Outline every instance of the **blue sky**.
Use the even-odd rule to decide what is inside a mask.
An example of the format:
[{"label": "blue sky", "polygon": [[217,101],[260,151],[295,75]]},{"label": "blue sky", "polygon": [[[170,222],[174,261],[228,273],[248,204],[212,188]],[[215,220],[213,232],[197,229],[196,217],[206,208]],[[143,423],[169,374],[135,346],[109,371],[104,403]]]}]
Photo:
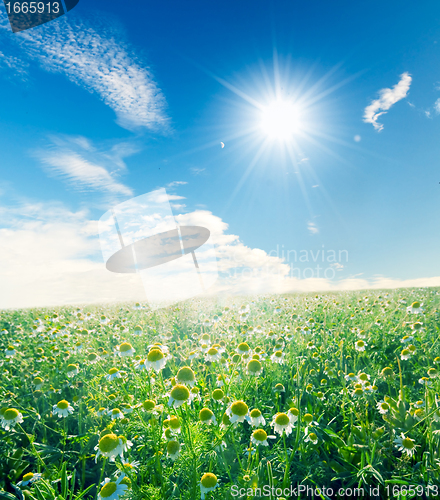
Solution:
[{"label": "blue sky", "polygon": [[[220,260],[239,247],[244,265],[252,269],[272,265],[286,271],[277,257],[290,250],[292,268],[299,268],[300,280],[288,275],[281,288],[266,275],[222,284],[222,291],[250,292],[440,285],[439,243],[440,73],[440,5],[432,0],[416,7],[396,1],[327,2],[257,1],[132,2],[123,8],[116,2],[82,0],[69,14],[38,28],[16,34],[11,33],[3,4],[0,8],[0,82],[3,98],[0,105],[0,210],[3,215],[0,244],[5,256],[0,271],[11,288],[0,297],[0,308],[120,299],[114,288],[124,289],[103,267],[95,225],[100,216],[114,204],[164,186],[173,197],[175,214],[198,212],[211,215],[220,247]],[[277,90],[283,102],[298,101],[301,105],[301,128],[286,142],[269,142],[260,127],[261,107],[272,103]],[[310,257],[323,249],[346,250],[349,258],[331,265],[327,277],[303,275],[304,268],[316,266],[298,261],[301,250]],[[123,285],[135,291],[130,298],[141,292],[130,280]]]}]

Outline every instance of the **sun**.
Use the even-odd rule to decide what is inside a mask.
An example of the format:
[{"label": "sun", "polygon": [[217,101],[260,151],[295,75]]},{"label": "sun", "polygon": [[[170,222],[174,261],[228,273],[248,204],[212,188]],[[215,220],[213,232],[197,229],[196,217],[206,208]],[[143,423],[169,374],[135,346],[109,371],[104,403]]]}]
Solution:
[{"label": "sun", "polygon": [[260,124],[261,130],[269,139],[283,141],[290,141],[301,129],[300,111],[298,106],[291,102],[279,99],[274,101],[268,105],[263,107],[261,111],[261,120]]}]

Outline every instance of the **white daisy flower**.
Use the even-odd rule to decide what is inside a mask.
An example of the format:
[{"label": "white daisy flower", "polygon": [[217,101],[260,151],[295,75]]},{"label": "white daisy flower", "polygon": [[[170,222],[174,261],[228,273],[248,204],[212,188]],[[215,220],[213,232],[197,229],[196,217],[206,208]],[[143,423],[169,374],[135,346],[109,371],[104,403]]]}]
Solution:
[{"label": "white daisy flower", "polygon": [[216,362],[220,360],[221,356],[220,352],[215,347],[211,347],[206,353],[205,355],[205,359],[208,361],[212,362]]},{"label": "white daisy flower", "polygon": [[401,343],[407,343],[412,341],[414,337],[412,336],[406,335],[401,339]]},{"label": "white daisy flower", "polygon": [[69,414],[73,413],[74,409],[69,403],[67,400],[62,400],[57,403],[57,404],[53,405],[52,413],[56,415],[58,415],[59,418],[63,417],[64,418],[68,416]]},{"label": "white daisy flower", "polygon": [[390,409],[390,407],[388,403],[382,400],[378,402],[376,406],[380,414],[385,415],[383,414],[387,414]]},{"label": "white daisy flower", "polygon": [[287,414],[293,426],[298,421],[299,415],[299,411],[297,408],[293,407],[294,408],[290,408],[287,412]]},{"label": "white daisy flower", "polygon": [[347,375],[345,375],[345,379],[348,381],[352,381],[355,382],[357,381],[357,377],[354,373],[350,373]]},{"label": "white daisy flower", "polygon": [[25,474],[20,482],[17,483],[17,486],[25,486],[34,482],[40,479],[41,479],[42,475],[41,473],[34,473],[30,472],[26,474]]},{"label": "white daisy flower", "polygon": [[128,357],[132,356],[135,352],[135,350],[132,345],[128,342],[124,342],[115,349],[116,353],[121,357]]},{"label": "white daisy flower", "polygon": [[116,456],[120,456],[123,461],[124,444],[123,440],[114,433],[108,433],[101,437],[97,445],[94,449],[98,451],[95,457],[95,463],[100,455],[101,455],[107,458],[112,462],[114,462]]},{"label": "white daisy flower", "polygon": [[122,472],[116,481],[111,481],[108,477],[101,483],[102,487],[98,495],[97,500],[117,500],[120,496],[124,495],[128,487],[127,484],[121,483],[125,476]]},{"label": "white daisy flower", "polygon": [[251,425],[251,426],[256,427],[264,426],[266,425],[266,421],[261,412],[259,409],[254,409],[250,411],[249,416],[249,421]]},{"label": "white daisy flower", "polygon": [[110,417],[111,415],[112,420],[121,419],[125,417],[119,408],[115,408],[111,410],[108,410],[108,412],[107,412]]},{"label": "white daisy flower", "polygon": [[421,384],[429,387],[432,386],[432,381],[427,377],[423,377],[417,381]]},{"label": "white daisy flower", "polygon": [[285,413],[280,412],[274,416],[270,425],[273,427],[275,432],[281,435],[285,432],[287,437],[292,433],[293,425],[288,415]]},{"label": "white daisy flower", "polygon": [[185,367],[180,368],[176,376],[176,382],[179,384],[185,385],[190,387],[194,387],[197,383],[194,372],[190,367],[185,366]]},{"label": "white daisy flower", "polygon": [[66,373],[69,378],[71,378],[78,374],[79,372],[78,366],[75,364],[70,364],[67,366],[67,370]]},{"label": "white daisy flower", "polygon": [[403,432],[402,432],[400,437],[397,437],[394,441],[395,444],[399,451],[401,451],[405,453],[411,458],[416,450],[416,448],[415,441],[410,438],[404,436]]},{"label": "white daisy flower", "polygon": [[186,386],[180,384],[176,384],[173,388],[169,394],[168,406],[172,406],[176,408],[180,406],[186,402],[191,400],[191,394]]},{"label": "white daisy flower", "polygon": [[164,354],[162,350],[156,347],[151,349],[147,356],[146,364],[148,368],[152,368],[158,373],[164,368],[166,364],[166,360]]},{"label": "white daisy flower", "polygon": [[406,348],[401,351],[401,355],[400,356],[402,360],[408,360],[411,356],[412,354],[410,350]]},{"label": "white daisy flower", "polygon": [[269,446],[269,444],[267,440],[268,438],[275,439],[277,438],[274,436],[268,436],[266,432],[262,429],[258,429],[254,431],[253,432],[251,436],[251,441],[254,445]]},{"label": "white daisy flower", "polygon": [[407,312],[410,313],[415,314],[419,314],[423,312],[422,305],[419,301],[416,301],[411,304],[412,305],[407,307]]},{"label": "white daisy flower", "polygon": [[167,455],[171,460],[175,461],[178,457],[179,456],[181,447],[179,442],[176,440],[169,440],[167,444]]},{"label": "white daisy flower", "polygon": [[244,422],[245,419],[249,421],[249,413],[248,406],[242,401],[236,401],[232,402],[226,411],[227,416],[228,416],[231,423],[233,424],[237,422]]},{"label": "white daisy flower", "polygon": [[14,346],[9,345],[4,351],[6,359],[7,358],[11,358],[16,354],[16,350],[15,350]]},{"label": "white daisy flower", "polygon": [[366,346],[369,345],[361,339],[355,342],[355,349],[360,352],[365,351]]},{"label": "white daisy flower", "polygon": [[282,351],[278,350],[279,351],[275,351],[270,357],[271,361],[273,362],[281,365],[284,364],[284,359],[285,355]]},{"label": "white daisy flower", "polygon": [[112,368],[108,370],[108,374],[104,377],[108,380],[111,381],[117,378],[121,378],[122,376],[118,368],[112,367]]},{"label": "white daisy flower", "polygon": [[251,359],[247,364],[246,369],[247,370],[245,370],[248,375],[257,377],[261,375],[263,371],[263,368],[261,362],[257,359]]},{"label": "white daisy flower", "polygon": [[21,423],[24,421],[21,413],[17,410],[13,408],[9,408],[4,410],[0,413],[1,423],[2,427],[7,431],[13,428],[17,423]]},{"label": "white daisy flower", "polygon": [[311,432],[309,431],[309,427],[306,427],[305,432],[305,437],[304,442],[310,442],[315,445],[318,443],[318,438],[316,434],[317,433]]},{"label": "white daisy flower", "polygon": [[202,423],[209,424],[215,424],[216,426],[217,422],[214,413],[208,408],[203,408],[199,413],[199,419]]},{"label": "white daisy flower", "polygon": [[134,363],[135,369],[143,371],[142,370],[148,369],[148,368],[145,357],[141,359],[138,359],[134,361]]},{"label": "white daisy flower", "polygon": [[204,500],[205,498],[206,493],[210,492],[214,490],[219,486],[217,476],[212,473],[205,473],[202,477],[200,483],[199,483],[201,491],[201,500]]}]

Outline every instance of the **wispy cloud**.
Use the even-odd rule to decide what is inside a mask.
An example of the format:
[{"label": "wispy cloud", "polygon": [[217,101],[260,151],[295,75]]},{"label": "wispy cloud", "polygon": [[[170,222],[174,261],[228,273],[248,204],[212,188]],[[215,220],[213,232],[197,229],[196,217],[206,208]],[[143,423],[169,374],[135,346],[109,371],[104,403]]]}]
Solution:
[{"label": "wispy cloud", "polygon": [[20,78],[20,83],[27,80],[28,68],[29,64],[16,57],[6,54],[0,50],[0,71],[8,78]]},{"label": "wispy cloud", "polygon": [[189,170],[195,175],[199,175],[202,174],[205,170],[205,168],[201,168],[193,167]]},{"label": "wispy cloud", "polygon": [[401,75],[400,81],[392,88],[386,88],[379,91],[379,98],[375,100],[368,106],[364,109],[364,122],[372,124],[377,131],[381,131],[383,128],[383,124],[378,123],[377,121],[380,116],[384,114],[391,108],[393,104],[406,97],[410,87],[412,78],[407,71]]},{"label": "wispy cloud", "polygon": [[314,222],[308,222],[308,229],[311,234],[316,234],[320,231]]},{"label": "wispy cloud", "polygon": [[[166,104],[164,96],[154,79],[150,70],[124,40],[122,33],[105,21],[95,20],[92,24],[69,15],[35,29],[21,33],[19,37],[3,30],[3,37],[14,37],[13,40],[20,45],[27,57],[39,62],[43,69],[53,72],[62,73],[74,83],[99,96],[116,113],[120,126],[129,129],[144,127],[151,129],[166,129],[168,121],[165,111]],[[18,59],[9,59],[8,63],[20,68]]]},{"label": "wispy cloud", "polygon": [[137,151],[135,147],[127,143],[116,144],[108,151],[102,151],[95,147],[87,138],[79,136],[77,137],[60,136],[51,138],[51,144],[46,148],[33,152],[34,156],[38,158],[46,171],[51,175],[59,177],[80,190],[96,190],[119,195],[125,195],[129,196],[133,194],[132,190],[117,180],[118,172],[126,168],[123,158]]},{"label": "wispy cloud", "polygon": [[185,185],[188,183],[185,181],[173,181],[166,185],[167,188],[172,188],[181,185]]},{"label": "wispy cloud", "polygon": [[440,98],[439,98],[435,101],[434,106],[434,108],[437,114],[440,114]]}]

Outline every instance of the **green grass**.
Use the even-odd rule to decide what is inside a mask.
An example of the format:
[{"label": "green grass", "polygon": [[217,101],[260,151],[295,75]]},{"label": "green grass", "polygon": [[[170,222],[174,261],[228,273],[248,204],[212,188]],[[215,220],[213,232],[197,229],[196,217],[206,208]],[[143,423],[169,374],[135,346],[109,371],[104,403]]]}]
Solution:
[{"label": "green grass", "polygon": [[[436,288],[312,295],[296,295],[236,299],[226,306],[215,302],[195,300],[154,312],[128,304],[116,306],[5,311],[0,312],[0,374],[1,413],[0,450],[0,499],[73,500],[98,498],[104,478],[116,482],[117,472],[125,472],[126,499],[200,499],[200,480],[205,473],[213,473],[218,481],[215,491],[206,493],[206,499],[259,498],[291,497],[279,489],[302,487],[300,498],[308,498],[304,488],[331,487],[334,494],[323,493],[315,498],[349,498],[337,492],[342,488],[356,489],[351,498],[437,498],[440,491],[440,463],[438,451],[440,438],[439,365],[440,294]],[[268,434],[268,446],[255,446],[250,439],[255,429],[246,420],[231,426],[224,414],[234,401],[243,400],[249,410],[259,409],[267,423],[257,426]],[[167,404],[179,368],[190,365],[195,375],[197,396],[176,408]],[[124,437],[133,445],[123,453],[125,463],[138,462],[134,468],[125,467],[119,455],[114,462],[95,456],[100,437],[110,433]],[[156,342],[170,350],[163,370],[136,369],[136,360],[144,360]],[[299,411],[290,435],[276,433],[270,423],[278,412],[287,413],[290,407]],[[74,411],[65,418],[53,414],[53,406],[66,399]],[[247,363],[257,353],[263,370],[257,377],[247,373]],[[6,429],[7,408],[20,412],[24,421]],[[205,407],[212,411],[218,424],[201,423],[198,412]],[[114,350],[126,341],[136,350],[132,356],[120,357]],[[216,343],[222,360],[207,361],[205,352]],[[165,432],[171,416],[177,416],[181,433]],[[16,486],[29,472],[43,476],[27,485]],[[118,408],[124,417],[112,420],[109,414],[97,414],[102,407],[109,411]],[[237,355],[237,346],[245,341],[252,351],[251,356]],[[211,396],[221,380],[224,398],[217,402]],[[168,445],[169,440],[178,442],[181,450],[174,462],[166,451],[175,451],[177,444]],[[414,302],[420,302],[422,311],[417,314],[406,309]],[[109,369],[116,368],[121,377],[107,380]],[[274,352],[281,351],[282,365],[270,359]],[[67,367],[76,364],[79,372],[67,377]],[[366,345],[363,352],[355,348],[361,339]],[[44,380],[40,389],[35,386],[35,376]],[[99,355],[96,363],[89,362],[91,352]],[[395,442],[400,436],[408,454]],[[14,348],[12,357],[5,357],[9,346]],[[382,401],[386,413],[380,413],[377,404]]]}]

